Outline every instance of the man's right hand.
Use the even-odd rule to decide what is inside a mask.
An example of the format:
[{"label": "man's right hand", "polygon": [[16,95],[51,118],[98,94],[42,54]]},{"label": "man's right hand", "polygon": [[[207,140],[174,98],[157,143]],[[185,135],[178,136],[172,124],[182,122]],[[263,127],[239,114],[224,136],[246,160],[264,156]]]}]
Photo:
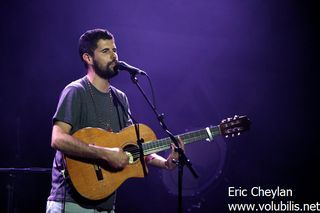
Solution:
[{"label": "man's right hand", "polygon": [[128,165],[129,163],[129,158],[121,148],[104,148],[106,155],[103,157],[104,159],[112,168],[117,169],[121,169]]}]

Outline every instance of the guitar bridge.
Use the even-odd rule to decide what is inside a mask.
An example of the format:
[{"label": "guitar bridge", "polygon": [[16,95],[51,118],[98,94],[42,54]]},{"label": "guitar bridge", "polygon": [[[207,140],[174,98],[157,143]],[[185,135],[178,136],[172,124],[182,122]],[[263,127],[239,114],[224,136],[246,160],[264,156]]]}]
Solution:
[{"label": "guitar bridge", "polygon": [[93,164],[94,168],[97,178],[98,182],[99,181],[103,180],[103,176],[102,171],[99,165],[95,164]]}]

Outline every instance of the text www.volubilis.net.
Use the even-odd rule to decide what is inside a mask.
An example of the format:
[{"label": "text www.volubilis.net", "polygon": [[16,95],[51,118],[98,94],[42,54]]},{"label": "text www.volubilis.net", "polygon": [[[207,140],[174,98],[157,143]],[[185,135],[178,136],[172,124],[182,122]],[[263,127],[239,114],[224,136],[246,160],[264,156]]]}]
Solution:
[{"label": "text www.volubilis.net", "polygon": [[268,203],[261,203],[257,204],[251,203],[232,203],[228,204],[228,208],[229,212],[237,212],[241,211],[246,212],[250,211],[261,212],[302,212],[320,212],[320,204],[319,202],[313,203],[303,203],[305,204],[296,203],[293,201],[288,201],[282,202],[284,201],[276,202],[272,201]]}]

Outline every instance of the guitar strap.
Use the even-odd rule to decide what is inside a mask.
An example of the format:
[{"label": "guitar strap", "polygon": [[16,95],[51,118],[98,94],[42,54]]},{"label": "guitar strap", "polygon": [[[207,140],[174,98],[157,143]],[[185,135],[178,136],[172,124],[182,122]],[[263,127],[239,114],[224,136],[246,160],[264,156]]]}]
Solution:
[{"label": "guitar strap", "polygon": [[127,112],[124,107],[122,103],[118,100],[118,98],[112,88],[111,86],[110,89],[110,90],[112,98],[113,103],[116,109],[118,121],[120,129],[120,130],[124,128],[124,125],[123,127],[120,119],[120,114],[118,105],[119,107],[119,104],[121,108],[125,115],[126,116],[127,116]]},{"label": "guitar strap", "polygon": [[129,116],[131,120],[135,123],[136,123],[135,120],[132,115],[129,111],[130,110],[126,110],[123,103],[120,100],[114,91],[112,87],[110,87],[110,89],[114,102],[115,105],[117,110],[119,122],[121,129],[124,128],[121,125],[119,113],[118,104],[119,104],[122,110],[125,114],[126,118],[127,117]]}]

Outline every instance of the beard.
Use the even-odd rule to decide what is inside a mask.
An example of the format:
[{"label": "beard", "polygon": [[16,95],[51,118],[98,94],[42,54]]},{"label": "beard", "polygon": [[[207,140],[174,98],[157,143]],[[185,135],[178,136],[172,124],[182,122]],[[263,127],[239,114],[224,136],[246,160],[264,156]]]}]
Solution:
[{"label": "beard", "polygon": [[96,74],[100,77],[108,80],[117,75],[119,72],[116,65],[113,66],[113,68],[111,67],[112,63],[116,64],[116,60],[112,61],[108,63],[107,64],[105,68],[101,67],[95,59],[93,62],[93,66]]}]

